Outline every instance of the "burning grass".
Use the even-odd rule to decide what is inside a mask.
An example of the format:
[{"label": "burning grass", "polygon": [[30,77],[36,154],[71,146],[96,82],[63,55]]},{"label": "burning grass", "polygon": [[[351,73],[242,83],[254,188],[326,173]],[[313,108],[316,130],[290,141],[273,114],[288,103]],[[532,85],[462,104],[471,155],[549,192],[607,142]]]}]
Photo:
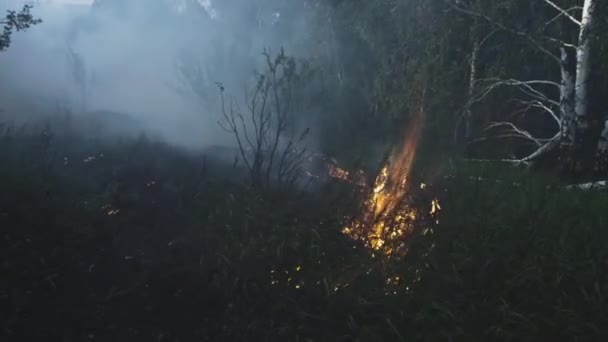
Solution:
[{"label": "burning grass", "polygon": [[[424,208],[414,201],[414,197],[424,198],[429,195],[419,196],[423,191],[428,191],[426,184],[422,184],[418,189],[411,187],[410,175],[422,129],[424,110],[422,104],[415,113],[404,133],[404,140],[400,147],[391,152],[388,159],[379,172],[371,188],[367,189],[368,194],[367,199],[363,202],[360,215],[343,227],[342,232],[357,241],[362,242],[365,246],[388,256],[394,255],[401,256],[407,252],[406,241],[416,227],[422,226],[438,215],[440,208],[439,200],[435,198],[430,201],[430,209]],[[349,175],[349,171],[344,171],[338,176]]]}]

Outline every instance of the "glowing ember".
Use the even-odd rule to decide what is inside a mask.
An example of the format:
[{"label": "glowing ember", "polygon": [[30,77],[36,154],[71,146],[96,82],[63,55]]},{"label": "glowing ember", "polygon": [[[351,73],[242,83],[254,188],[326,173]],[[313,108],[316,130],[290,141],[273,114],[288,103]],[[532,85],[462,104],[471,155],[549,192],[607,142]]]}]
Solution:
[{"label": "glowing ember", "polygon": [[333,158],[328,166],[328,173],[330,177],[356,185],[362,188],[367,187],[366,180],[366,176],[363,170],[359,170],[356,172],[351,172],[345,169],[338,166],[336,161]]},{"label": "glowing ember", "polygon": [[431,209],[430,214],[433,215],[439,212],[440,209],[441,211],[441,207],[438,200],[436,199],[434,199],[431,204]]},{"label": "glowing ember", "polygon": [[332,165],[331,164],[329,173],[331,177],[336,178],[343,180],[348,180],[349,178],[349,172],[346,170],[336,166]]}]

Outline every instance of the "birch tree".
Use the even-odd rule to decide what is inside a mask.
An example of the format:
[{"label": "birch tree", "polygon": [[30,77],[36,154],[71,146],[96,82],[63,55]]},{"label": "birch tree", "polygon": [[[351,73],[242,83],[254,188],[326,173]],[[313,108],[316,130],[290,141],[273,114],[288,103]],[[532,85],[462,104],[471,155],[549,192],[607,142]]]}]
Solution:
[{"label": "birch tree", "polygon": [[[547,56],[559,66],[561,79],[557,82],[550,80],[522,80],[489,78],[471,79],[471,84],[475,84],[476,92],[472,92],[466,109],[470,111],[470,105],[483,100],[492,92],[502,87],[515,87],[521,91],[523,98],[518,100],[527,109],[533,108],[541,110],[554,120],[558,129],[553,136],[546,138],[536,137],[524,129],[508,121],[492,123],[487,129],[502,127],[506,129],[505,137],[521,137],[536,144],[536,149],[524,157],[508,161],[519,163],[531,163],[539,157],[559,147],[565,164],[573,165],[579,172],[582,166],[580,155],[592,155],[596,157],[605,155],[608,144],[608,120],[605,121],[601,136],[592,136],[598,130],[589,109],[588,87],[591,71],[591,56],[593,52],[592,34],[597,0],[584,0],[583,6],[561,7],[551,0],[539,0],[557,12],[555,16],[544,24],[549,25],[563,18],[578,31],[578,40],[574,43],[568,42],[565,36],[555,37],[531,33],[503,23],[497,19],[477,11],[459,1],[449,1],[450,6],[458,12],[484,21],[496,29],[510,33],[526,41],[533,47]],[[553,98],[551,88],[559,89],[559,98]],[[571,60],[573,54],[575,58],[575,67],[573,71]],[[474,46],[474,55],[479,54],[478,46]],[[474,69],[470,71],[473,76]]]}]

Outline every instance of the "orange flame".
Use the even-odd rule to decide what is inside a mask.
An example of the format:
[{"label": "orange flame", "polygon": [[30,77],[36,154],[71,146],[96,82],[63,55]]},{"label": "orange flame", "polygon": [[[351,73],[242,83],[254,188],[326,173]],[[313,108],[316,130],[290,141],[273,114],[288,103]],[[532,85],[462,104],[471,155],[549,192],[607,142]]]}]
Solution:
[{"label": "orange flame", "polygon": [[414,221],[418,215],[418,210],[404,201],[408,192],[409,184],[408,180],[414,160],[421,131],[424,114],[424,109],[421,104],[414,113],[410,122],[406,129],[403,142],[399,149],[393,150],[390,154],[387,162],[380,171],[375,181],[369,197],[363,204],[363,211],[360,218],[354,220],[348,225],[343,228],[342,232],[354,239],[363,241],[368,247],[382,252],[387,255],[398,253],[404,253],[404,238],[413,228]]},{"label": "orange flame", "polygon": [[394,211],[395,207],[401,202],[407,193],[409,184],[408,179],[415,156],[421,128],[422,118],[422,107],[407,128],[405,134],[404,141],[400,149],[392,152],[387,163],[382,169],[377,177],[374,185],[372,201],[374,205],[373,211],[375,216],[379,216],[384,213],[389,214]]}]

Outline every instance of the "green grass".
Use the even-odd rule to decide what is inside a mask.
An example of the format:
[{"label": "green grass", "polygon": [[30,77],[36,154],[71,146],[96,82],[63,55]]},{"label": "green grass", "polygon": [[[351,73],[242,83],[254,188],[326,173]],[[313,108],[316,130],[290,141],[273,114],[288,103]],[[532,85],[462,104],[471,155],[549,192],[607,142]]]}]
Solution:
[{"label": "green grass", "polygon": [[[34,132],[4,133],[0,139],[0,255],[2,280],[0,284],[0,334],[7,341],[85,340],[114,341],[243,341],[371,341],[606,340],[608,333],[606,268],[608,264],[608,194],[563,190],[555,181],[502,166],[459,163],[430,179],[444,209],[432,234],[413,236],[409,253],[402,261],[373,257],[340,234],[344,216],[352,212],[349,188],[331,185],[313,192],[287,191],[261,194],[223,177],[232,169],[145,139],[110,143],[55,137],[49,140]],[[387,277],[400,276],[399,284],[387,284]],[[119,209],[118,215],[108,215],[109,210]]]},{"label": "green grass", "polygon": [[[435,302],[444,303],[443,307],[461,322],[450,319],[442,323],[452,336],[470,337],[476,335],[478,340],[516,339],[547,340],[603,340],[606,336],[606,313],[603,295],[608,287],[601,270],[605,266],[607,254],[603,244],[607,237],[608,196],[604,193],[567,191],[552,182],[511,170],[499,171],[491,167],[484,170],[468,170],[450,182],[441,219],[443,223],[435,238],[436,248],[430,261],[434,269],[425,279],[434,290],[427,289]],[[442,291],[449,284],[450,291]],[[477,181],[480,176],[486,181]]]}]

